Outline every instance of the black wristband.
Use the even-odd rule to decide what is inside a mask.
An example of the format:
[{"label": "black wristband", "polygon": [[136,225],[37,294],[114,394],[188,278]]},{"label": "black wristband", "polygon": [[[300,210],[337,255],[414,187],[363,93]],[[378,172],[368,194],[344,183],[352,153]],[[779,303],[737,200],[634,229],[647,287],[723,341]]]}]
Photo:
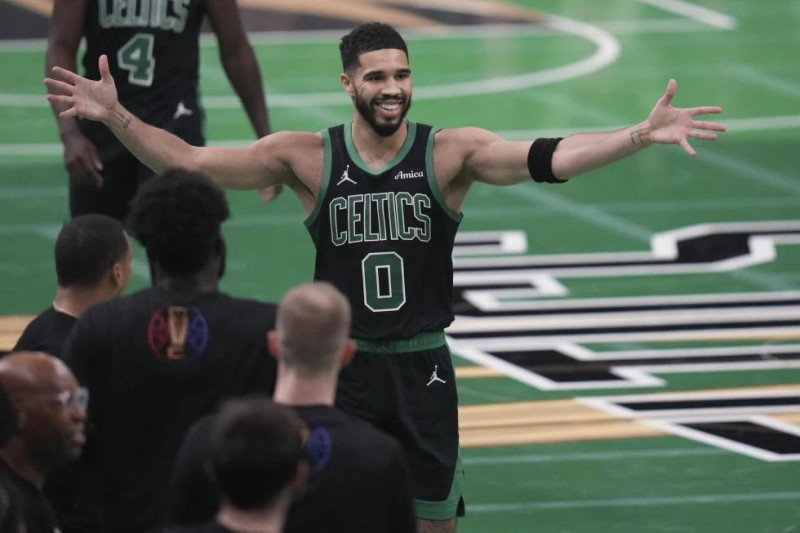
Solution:
[{"label": "black wristband", "polygon": [[558,144],[563,138],[539,138],[533,142],[528,153],[527,164],[529,172],[534,181],[541,183],[564,183],[565,181],[560,180],[555,177],[552,171],[552,160],[553,154]]}]

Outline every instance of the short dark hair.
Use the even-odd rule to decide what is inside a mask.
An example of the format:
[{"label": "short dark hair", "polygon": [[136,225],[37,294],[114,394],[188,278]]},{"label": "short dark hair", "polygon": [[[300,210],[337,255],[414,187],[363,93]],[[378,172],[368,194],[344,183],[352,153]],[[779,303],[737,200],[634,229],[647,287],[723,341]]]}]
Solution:
[{"label": "short dark hair", "polygon": [[56,241],[54,253],[58,285],[63,287],[76,286],[90,286],[96,284],[114,264],[122,260],[128,252],[129,244],[122,224],[117,220],[103,214],[87,214],[76,217],[62,227]]},{"label": "short dark hair", "polygon": [[386,49],[398,49],[404,51],[408,55],[406,43],[400,34],[390,25],[377,22],[372,22],[359,25],[346,35],[341,38],[339,47],[341,55],[343,70],[348,71],[360,64],[359,55],[372,51]]},{"label": "short dark hair", "polygon": [[222,496],[238,509],[249,510],[261,508],[271,503],[296,474],[301,460],[304,456],[303,439],[304,424],[294,410],[274,403],[265,396],[251,396],[230,401],[223,406],[213,423],[209,447],[209,461],[215,479]]},{"label": "short dark hair", "polygon": [[176,168],[168,170],[161,175],[148,181],[141,187],[132,202],[128,221],[131,232],[146,250],[148,259],[157,263],[170,275],[192,274],[199,271],[222,249],[221,224],[230,216],[228,205],[223,192],[209,177],[201,173]]}]

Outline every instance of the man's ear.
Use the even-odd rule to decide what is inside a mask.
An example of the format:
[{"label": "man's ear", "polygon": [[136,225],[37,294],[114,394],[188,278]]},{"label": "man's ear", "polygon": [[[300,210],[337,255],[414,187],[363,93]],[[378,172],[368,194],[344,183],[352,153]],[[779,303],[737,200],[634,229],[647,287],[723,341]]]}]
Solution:
[{"label": "man's ear", "polygon": [[346,93],[352,98],[355,96],[355,88],[352,80],[350,76],[346,73],[342,73],[340,76],[340,81]]},{"label": "man's ear", "polygon": [[124,282],[124,268],[122,262],[117,262],[112,265],[110,272],[110,278],[113,286],[118,287],[122,286]]},{"label": "man's ear", "polygon": [[279,361],[279,345],[277,333],[274,329],[267,332],[267,340],[268,350],[273,358]]},{"label": "man's ear", "polygon": [[355,342],[351,339],[347,339],[344,344],[340,358],[340,363],[342,367],[346,366],[351,363],[354,359],[356,354],[356,347]]}]

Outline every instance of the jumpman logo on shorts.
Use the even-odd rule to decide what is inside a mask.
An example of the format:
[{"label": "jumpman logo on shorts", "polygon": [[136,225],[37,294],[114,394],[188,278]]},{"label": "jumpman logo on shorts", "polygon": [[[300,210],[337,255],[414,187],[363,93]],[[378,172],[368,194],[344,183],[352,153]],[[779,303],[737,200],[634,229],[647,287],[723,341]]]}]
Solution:
[{"label": "jumpman logo on shorts", "polygon": [[430,386],[432,384],[437,381],[443,383],[445,385],[446,381],[438,377],[437,373],[438,371],[438,365],[435,365],[435,367],[429,381],[426,386]]},{"label": "jumpman logo on shorts", "polygon": [[193,111],[184,105],[183,101],[180,101],[173,116],[173,120],[180,118],[182,116],[189,116],[193,115]]},{"label": "jumpman logo on shorts", "polygon": [[338,183],[337,182],[337,186],[342,184],[343,182],[348,181],[353,184],[357,183],[349,177],[349,164],[348,164],[341,177]]}]

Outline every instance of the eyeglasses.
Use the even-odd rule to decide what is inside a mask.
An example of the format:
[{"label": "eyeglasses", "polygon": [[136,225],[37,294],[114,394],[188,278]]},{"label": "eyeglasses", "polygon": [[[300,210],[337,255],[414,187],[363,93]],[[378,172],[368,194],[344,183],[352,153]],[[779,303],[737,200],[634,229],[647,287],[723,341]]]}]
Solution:
[{"label": "eyeglasses", "polygon": [[84,387],[79,387],[72,391],[66,390],[55,395],[54,399],[56,404],[63,409],[70,409],[77,406],[84,410],[87,408],[89,400],[89,390]]}]

